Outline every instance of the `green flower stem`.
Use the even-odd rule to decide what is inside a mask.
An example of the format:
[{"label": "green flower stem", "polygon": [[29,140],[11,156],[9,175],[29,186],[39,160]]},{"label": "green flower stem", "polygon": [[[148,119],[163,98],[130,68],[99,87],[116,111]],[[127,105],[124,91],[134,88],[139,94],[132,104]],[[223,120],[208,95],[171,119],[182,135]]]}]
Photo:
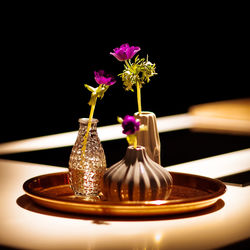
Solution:
[{"label": "green flower stem", "polygon": [[129,145],[133,145],[136,150],[137,146],[137,136],[134,134],[130,134],[129,136],[128,134],[126,138]]},{"label": "green flower stem", "polygon": [[83,145],[81,155],[81,161],[83,161],[84,160],[86,148],[88,136],[90,129],[91,125],[94,112],[96,104],[97,97],[95,94],[95,96],[92,100],[91,108],[88,122],[87,129],[86,134],[85,132],[84,140],[82,144]]},{"label": "green flower stem", "polygon": [[141,92],[140,88],[141,90],[140,85],[138,81],[136,85],[137,89],[137,96],[138,110],[140,116],[142,111],[141,104]]}]

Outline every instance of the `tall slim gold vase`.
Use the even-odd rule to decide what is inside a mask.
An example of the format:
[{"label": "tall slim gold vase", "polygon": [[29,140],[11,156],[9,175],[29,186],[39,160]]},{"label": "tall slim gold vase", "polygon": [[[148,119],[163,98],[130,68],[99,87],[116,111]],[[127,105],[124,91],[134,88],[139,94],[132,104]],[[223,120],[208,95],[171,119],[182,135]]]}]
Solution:
[{"label": "tall slim gold vase", "polygon": [[157,125],[156,117],[154,113],[146,111],[142,111],[140,115],[138,112],[133,115],[136,119],[140,120],[141,126],[142,124],[148,127],[146,131],[143,130],[136,132],[138,145],[144,146],[146,149],[148,156],[154,161],[159,164],[161,164],[160,149],[161,148],[159,135]]}]

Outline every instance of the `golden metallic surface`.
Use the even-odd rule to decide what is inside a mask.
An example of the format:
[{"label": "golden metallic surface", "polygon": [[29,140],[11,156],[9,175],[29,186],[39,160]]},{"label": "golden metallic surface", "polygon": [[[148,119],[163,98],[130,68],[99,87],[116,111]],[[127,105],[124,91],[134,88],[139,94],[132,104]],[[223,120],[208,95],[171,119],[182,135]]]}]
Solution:
[{"label": "golden metallic surface", "polygon": [[174,183],[170,197],[166,200],[145,201],[133,202],[135,201],[117,202],[113,202],[105,200],[83,200],[79,197],[74,196],[69,184],[68,172],[59,172],[61,173],[56,173],[38,176],[27,180],[23,185],[24,190],[28,196],[32,198],[34,202],[45,207],[66,212],[107,216],[151,216],[183,213],[190,212],[206,208],[216,203],[216,202],[226,191],[226,186],[221,182],[217,180],[201,176],[182,173],[170,172],[173,178]]}]

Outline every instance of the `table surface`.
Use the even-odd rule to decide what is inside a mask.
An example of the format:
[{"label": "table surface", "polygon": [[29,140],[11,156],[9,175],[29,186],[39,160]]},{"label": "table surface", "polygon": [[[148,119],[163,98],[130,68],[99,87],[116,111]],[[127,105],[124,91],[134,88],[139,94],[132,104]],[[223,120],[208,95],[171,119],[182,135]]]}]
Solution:
[{"label": "table surface", "polygon": [[[21,185],[28,179],[43,174],[65,171],[65,168],[32,163],[22,162],[0,159],[0,195],[1,199],[0,214],[0,246],[29,249],[212,249],[225,246],[248,239],[250,235],[250,186],[243,187],[227,185],[227,191],[213,207],[193,213],[140,219],[132,218],[99,217],[62,213],[37,206],[25,195]],[[168,170],[202,175],[214,178],[250,170],[250,148],[238,151],[168,167]]]}]

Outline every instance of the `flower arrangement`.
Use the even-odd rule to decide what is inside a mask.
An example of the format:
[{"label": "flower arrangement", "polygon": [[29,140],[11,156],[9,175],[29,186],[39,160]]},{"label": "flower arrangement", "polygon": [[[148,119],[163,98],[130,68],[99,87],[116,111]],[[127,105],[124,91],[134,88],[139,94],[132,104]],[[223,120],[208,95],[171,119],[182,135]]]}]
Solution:
[{"label": "flower arrangement", "polygon": [[[138,111],[140,115],[142,110],[141,105],[141,89],[144,84],[150,82],[150,77],[157,74],[155,71],[155,65],[148,60],[148,57],[139,59],[138,55],[132,63],[131,59],[135,56],[135,54],[141,50],[140,47],[131,46],[127,43],[115,49],[110,54],[114,56],[117,60],[125,62],[124,69],[122,73],[118,74],[122,79],[125,90],[134,92],[133,86],[136,86],[137,94]],[[83,161],[86,148],[87,140],[96,104],[97,98],[102,99],[104,95],[108,88],[116,82],[115,78],[111,75],[104,72],[104,70],[94,71],[94,78],[99,87],[95,88],[87,84],[83,85],[91,92],[91,97],[88,103],[91,107],[90,111],[88,124],[86,133],[84,137],[81,158]],[[124,133],[127,134],[127,139],[129,143],[136,145],[137,143],[136,137],[134,133],[139,130],[140,123],[131,116],[126,116],[123,121],[120,117],[119,119],[123,125]],[[132,133],[130,129],[127,130],[128,127],[132,128],[133,123],[134,125],[134,130]]]},{"label": "flower arrangement", "polygon": [[102,99],[103,98],[105,93],[111,85],[115,84],[116,82],[115,78],[111,75],[106,73],[105,72],[104,70],[94,71],[94,78],[96,82],[98,85],[99,86],[95,88],[91,86],[86,84],[84,85],[91,93],[91,97],[89,102],[87,103],[91,106],[88,124],[86,133],[84,137],[82,151],[81,158],[83,161],[86,148],[87,140],[89,132],[91,125],[92,120],[95,108],[97,99],[98,98]]},{"label": "flower arrangement", "polygon": [[130,47],[128,43],[122,45],[121,44],[120,48],[115,48],[110,54],[114,56],[117,60],[126,62],[125,63],[123,72],[118,75],[122,78],[123,84],[125,88],[125,90],[134,92],[133,87],[136,86],[137,93],[137,97],[138,111],[140,115],[142,110],[141,105],[141,89],[143,85],[144,84],[149,82],[151,77],[157,74],[155,71],[156,66],[148,60],[148,55],[146,59],[145,58],[139,59],[138,55],[132,63],[131,60],[134,56],[136,53],[140,51],[140,47],[131,46]]},{"label": "flower arrangement", "polygon": [[[97,88],[86,84],[84,85],[91,93],[90,99],[88,103],[90,107],[89,119],[85,119],[79,119],[80,125],[78,136],[71,153],[69,163],[69,182],[73,191],[76,196],[80,196],[87,200],[100,199],[100,195],[104,182],[104,177],[106,169],[106,161],[104,151],[96,132],[96,123],[93,117],[98,97],[101,100],[108,88],[116,83],[115,78],[111,75],[107,74],[104,70],[94,71],[94,78],[97,84]],[[148,123],[144,122],[144,118],[145,112],[142,114],[141,101],[141,89],[145,83],[149,82],[151,77],[157,74],[155,71],[155,65],[148,60],[148,56],[140,59],[138,54],[133,61],[130,60],[141,50],[140,47],[130,46],[126,43],[115,49],[110,54],[114,56],[117,60],[124,62],[124,71],[118,75],[122,80],[125,90],[134,92],[134,86],[137,92],[137,100],[139,115],[135,113],[135,116],[126,115],[123,119],[118,116],[118,121],[122,124],[123,132],[126,136],[129,146],[128,146],[126,155],[121,162],[114,167],[125,165],[120,163],[125,163],[126,169],[131,166],[134,170],[136,165],[141,171],[142,180],[144,179],[143,174],[150,171],[142,170],[150,168],[149,164],[157,164],[149,159],[145,148],[140,140],[141,135],[140,131],[147,130],[151,131]],[[140,187],[137,182],[133,182],[134,178],[131,174],[131,185],[135,191],[118,189],[122,192],[118,195],[120,199],[126,193],[134,193],[139,194]],[[142,196],[146,199],[154,199],[143,194],[139,197],[125,197],[125,200],[142,200]],[[148,189],[144,189],[144,193],[152,193],[150,184]],[[110,192],[118,193],[112,187]],[[94,130],[92,135],[91,125]],[[105,189],[110,190],[110,185]],[[131,161],[137,164],[131,165]],[[121,182],[119,177],[119,183],[123,186]],[[107,183],[111,182],[107,178]],[[145,168],[141,167],[145,164]],[[87,120],[87,129],[86,126],[86,120]],[[151,176],[145,178],[151,178]],[[158,191],[153,193],[159,193]]]}]

